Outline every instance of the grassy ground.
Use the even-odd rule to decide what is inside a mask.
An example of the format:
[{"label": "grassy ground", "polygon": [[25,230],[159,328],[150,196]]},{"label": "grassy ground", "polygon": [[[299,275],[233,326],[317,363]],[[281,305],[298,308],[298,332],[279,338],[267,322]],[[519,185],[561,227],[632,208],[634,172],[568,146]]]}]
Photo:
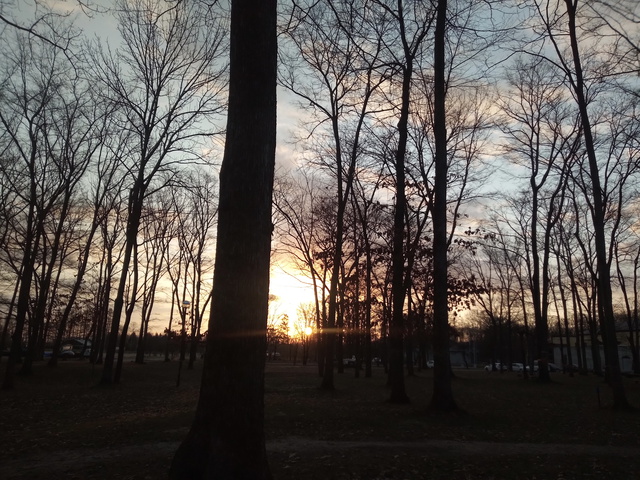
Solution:
[{"label": "grassy ground", "polygon": [[[431,371],[421,372],[405,381],[411,405],[392,405],[385,402],[388,396],[383,368],[374,368],[373,379],[353,378],[353,370],[336,376],[336,392],[320,392],[316,366],[296,366],[274,361],[266,367],[266,433],[271,469],[277,479],[640,479],[640,413],[612,411],[609,388],[598,378],[552,374],[553,384],[543,386],[532,380],[525,381],[514,373],[488,373],[481,370],[455,370],[454,395],[464,413],[441,415],[428,414],[427,405],[431,395]],[[96,387],[101,370],[83,362],[67,361],[54,370],[38,364],[32,377],[17,379],[15,391],[0,392],[0,479],[164,479],[174,450],[187,431],[194,410],[200,372],[183,370],[180,387],[176,387],[178,364],[149,361],[146,365],[126,364],[121,385],[111,388]],[[640,408],[640,383],[637,378],[625,380],[630,401]]]}]

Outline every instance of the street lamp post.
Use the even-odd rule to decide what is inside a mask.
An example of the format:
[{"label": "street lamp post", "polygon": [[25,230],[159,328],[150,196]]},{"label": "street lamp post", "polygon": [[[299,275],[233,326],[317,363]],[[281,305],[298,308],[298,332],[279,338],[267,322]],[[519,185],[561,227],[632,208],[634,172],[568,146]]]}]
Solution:
[{"label": "street lamp post", "polygon": [[180,349],[179,366],[177,379],[176,383],[176,387],[179,387],[181,378],[181,372],[185,356],[186,336],[186,319],[189,313],[190,301],[184,299],[181,306],[182,311],[181,314],[181,332]]}]

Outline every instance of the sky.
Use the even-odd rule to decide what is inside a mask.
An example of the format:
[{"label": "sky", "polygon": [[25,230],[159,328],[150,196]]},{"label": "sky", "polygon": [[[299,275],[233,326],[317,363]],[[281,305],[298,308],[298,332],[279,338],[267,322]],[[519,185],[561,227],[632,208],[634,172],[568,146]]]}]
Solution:
[{"label": "sky", "polygon": [[[105,12],[104,7],[113,6],[113,0],[48,0],[0,0],[0,13],[25,26],[30,26],[35,13],[44,11],[41,6],[48,5],[56,12],[68,16],[87,39],[97,38],[104,43],[108,42],[111,48],[117,47],[120,37],[117,27],[117,22],[111,13]],[[288,315],[290,319],[295,319],[298,305],[313,301],[313,291],[303,279],[287,271],[286,261],[280,259],[272,265],[270,291],[273,300],[270,305],[270,316]],[[276,168],[280,171],[288,171],[295,167],[295,147],[290,143],[291,131],[296,130],[301,111],[295,107],[291,94],[279,88],[278,94]],[[160,289],[149,327],[151,331],[161,332],[166,328],[170,316],[171,298],[168,287]],[[140,324],[134,321],[130,331],[136,331]],[[94,9],[94,11],[82,7],[81,3]]]},{"label": "sky", "polygon": [[[111,48],[117,48],[119,37],[117,22],[111,13],[104,11],[104,6],[113,6],[114,0],[96,0],[82,1],[86,5],[95,8],[94,12],[83,8],[78,0],[14,0],[14,18],[28,25],[28,20],[40,5],[46,4],[61,13],[69,15],[74,21],[74,25],[81,30],[85,38],[97,38],[103,43],[108,43]],[[270,306],[271,316],[288,315],[290,319],[295,319],[298,305],[313,301],[313,290],[305,280],[287,269],[286,259],[279,258],[273,261],[270,292],[275,299]],[[278,94],[276,167],[279,172],[295,169],[297,155],[295,145],[292,144],[293,132],[297,131],[305,111],[297,107],[295,95],[279,87]],[[161,333],[167,325],[170,314],[170,297],[168,284],[165,292],[160,293],[151,319],[150,330]],[[13,0],[0,0],[0,5],[9,5]]]},{"label": "sky", "polygon": [[[47,4],[61,12],[68,12],[75,17],[77,27],[81,29],[87,38],[95,36],[115,47],[118,43],[119,35],[116,21],[110,13],[100,13],[100,7],[113,5],[113,0],[88,0],[88,4],[97,7],[97,11],[87,16],[85,10],[81,10],[79,0],[0,0],[0,8],[4,8],[1,12],[6,15],[9,7],[13,6],[14,19],[26,22],[29,15],[33,13],[39,4]],[[288,271],[286,261],[279,259],[272,267],[271,286],[271,294],[277,298],[272,307],[272,315],[280,315],[285,312],[290,318],[295,318],[298,305],[313,301],[313,292],[306,282]],[[278,115],[276,160],[278,171],[288,171],[295,167],[297,156],[295,146],[291,143],[292,133],[298,129],[299,121],[305,113],[297,107],[293,95],[280,88],[278,94]],[[162,331],[166,325],[169,314],[170,303],[164,302],[153,312],[151,330]],[[500,181],[502,187],[517,184],[508,180],[508,175],[514,172],[514,166],[507,171],[497,172],[492,179]],[[467,212],[480,218],[484,217],[482,204],[478,204],[473,210]],[[496,188],[491,185],[486,185],[484,191]]]}]

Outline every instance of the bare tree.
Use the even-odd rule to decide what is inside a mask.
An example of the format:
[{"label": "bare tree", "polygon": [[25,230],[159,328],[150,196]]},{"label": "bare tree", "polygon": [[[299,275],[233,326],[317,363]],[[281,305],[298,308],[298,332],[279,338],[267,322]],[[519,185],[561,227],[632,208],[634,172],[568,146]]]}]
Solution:
[{"label": "bare tree", "polygon": [[[575,97],[581,120],[592,186],[593,200],[592,220],[594,227],[598,277],[598,298],[601,317],[600,323],[604,340],[607,376],[614,395],[614,405],[618,408],[625,408],[629,407],[621,375],[619,362],[611,286],[610,264],[608,261],[605,234],[605,211],[601,194],[600,175],[588,106],[588,102],[579,41],[577,25],[579,0],[565,0],[571,53],[570,57],[566,60],[561,51],[557,51],[560,61],[565,67],[565,71],[570,73],[568,79]],[[571,64],[567,62],[572,62],[572,68],[567,68]]]},{"label": "bare tree", "polygon": [[302,345],[302,361],[303,365],[307,365],[310,353],[311,344],[314,333],[314,327],[316,316],[315,308],[316,308],[314,303],[300,303],[297,308],[297,322],[293,325]]},{"label": "bare tree", "polygon": [[[117,123],[117,114],[111,110],[104,110],[96,129],[94,140],[99,141],[99,146],[94,153],[89,170],[93,181],[83,182],[86,189],[90,192],[77,208],[81,210],[83,221],[88,225],[78,240],[78,258],[77,267],[66,305],[59,321],[58,328],[53,341],[52,355],[48,363],[50,367],[56,365],[62,341],[67,331],[67,324],[73,310],[76,299],[81,292],[87,270],[91,268],[97,248],[93,239],[106,227],[111,212],[115,209],[115,204],[121,200],[119,193],[122,186],[123,175],[120,171],[120,154],[126,147],[128,137],[114,130]],[[95,311],[102,311],[101,304],[96,298]],[[92,357],[95,362],[98,349],[92,348]],[[110,248],[105,244],[102,254],[108,254]],[[99,110],[102,104],[95,101],[94,107]],[[100,268],[106,264],[100,261]],[[100,276],[99,284],[104,278]]]},{"label": "bare tree", "polygon": [[140,326],[137,337],[136,357],[135,362],[140,364],[144,363],[145,347],[148,330],[159,284],[165,273],[165,262],[171,238],[171,202],[170,195],[165,191],[161,191],[150,197],[143,211],[140,231],[142,238],[143,259],[141,267],[144,269],[143,278],[140,288],[141,306]]},{"label": "bare tree", "polygon": [[[73,44],[80,34],[77,30],[67,30],[63,36],[59,32],[60,23],[66,21],[71,12],[52,8],[46,1],[34,0],[27,2],[23,0],[0,0],[0,33],[9,35],[12,30],[23,34],[23,38],[31,38],[49,46],[58,49],[69,57],[73,56]],[[18,15],[21,9],[16,9],[15,1],[21,1],[26,9],[31,11],[32,15],[22,16]],[[87,2],[77,0],[77,6],[82,7],[87,6]]]},{"label": "bare tree", "polygon": [[[360,149],[361,136],[371,109],[370,102],[384,78],[375,72],[381,50],[380,36],[371,41],[368,36],[372,27],[367,15],[360,13],[359,7],[351,1],[339,2],[312,2],[306,6],[295,5],[291,13],[290,27],[287,31],[295,53],[285,60],[287,68],[280,76],[280,82],[313,108],[315,117],[310,127],[311,132],[320,138],[318,162],[335,177],[337,205],[335,224],[335,248],[332,254],[328,313],[326,330],[323,334],[324,367],[322,389],[333,389],[335,330],[340,321],[337,317],[337,303],[339,278],[345,239],[345,214],[352,191]],[[310,76],[300,76],[300,68],[310,72]],[[324,132],[321,127],[326,123],[328,129]]]},{"label": "bare tree", "polygon": [[[327,225],[322,218],[327,218],[326,211],[323,207],[325,203],[324,182],[316,175],[306,169],[302,169],[294,175],[287,178],[278,178],[275,185],[274,196],[275,215],[274,220],[278,241],[275,251],[275,259],[281,254],[286,256],[288,264],[298,272],[309,278],[314,292],[316,323],[315,327],[318,334],[318,363],[319,375],[323,377],[325,364],[322,337],[319,333],[326,324],[326,293],[329,289],[328,280],[334,228],[328,231],[323,227]],[[333,211],[329,223],[334,224]]]},{"label": "bare tree", "polygon": [[[505,350],[504,345],[508,343],[503,339],[504,321],[508,323],[507,328],[511,328],[521,293],[518,287],[518,273],[516,269],[522,260],[523,255],[519,248],[518,238],[511,238],[498,228],[485,234],[477,254],[468,257],[464,263],[468,278],[474,279],[477,284],[481,286],[475,293],[475,297],[480,310],[489,321],[493,335],[490,342],[491,346],[490,354],[492,370],[496,371],[496,361],[503,365],[509,365],[511,361],[511,348]],[[526,364],[526,346],[523,359]],[[524,333],[526,338],[526,323]]]},{"label": "bare tree", "polygon": [[190,273],[191,283],[188,289],[191,299],[189,311],[191,320],[190,331],[190,347],[188,368],[192,369],[196,358],[197,348],[202,338],[202,322],[208,310],[211,298],[211,282],[213,263],[212,254],[214,229],[217,216],[217,203],[214,189],[216,182],[214,177],[198,169],[187,177],[186,195],[189,208],[187,216],[181,219],[181,228],[178,233],[181,239],[180,243],[188,258],[188,263],[192,268]]},{"label": "bare tree", "polygon": [[[170,218],[171,222],[171,235],[175,240],[170,243],[165,251],[167,273],[171,282],[171,296],[172,302],[171,313],[168,326],[166,331],[169,337],[173,336],[172,328],[174,312],[177,308],[180,323],[178,333],[180,345],[178,378],[177,383],[179,385],[182,367],[186,354],[187,332],[187,321],[191,296],[188,291],[189,281],[189,272],[191,268],[191,257],[188,252],[187,240],[189,232],[186,226],[189,211],[187,196],[183,190],[171,190],[172,197]],[[169,361],[168,354],[168,338],[165,361]]]},{"label": "bare tree", "polygon": [[457,404],[453,398],[449,352],[449,338],[447,268],[447,143],[446,120],[446,78],[446,60],[445,53],[447,33],[447,0],[438,0],[436,14],[434,45],[434,120],[433,124],[435,143],[435,168],[433,222],[434,238],[433,244],[434,262],[434,279],[438,279],[434,284],[434,389],[429,408],[442,411],[457,410]]},{"label": "bare tree", "polygon": [[[507,154],[514,163],[525,168],[528,176],[529,192],[524,198],[530,201],[529,232],[521,232],[527,250],[526,263],[529,273],[529,282],[534,313],[536,338],[536,354],[539,359],[539,379],[546,382],[550,381],[548,367],[548,315],[550,288],[550,243],[553,229],[563,208],[565,185],[570,167],[580,145],[579,124],[573,110],[569,108],[560,79],[554,77],[554,70],[538,58],[529,63],[517,60],[507,76],[514,98],[502,102],[504,114],[506,118],[503,128],[509,142],[506,148]],[[521,219],[522,211],[516,213]]]},{"label": "bare tree", "polygon": [[[93,51],[96,80],[103,88],[108,99],[126,111],[123,128],[135,135],[128,158],[129,183],[128,213],[124,255],[122,261],[123,268],[116,293],[103,373],[101,383],[111,384],[118,333],[123,307],[127,302],[125,291],[143,208],[145,198],[162,185],[157,183],[160,172],[164,179],[170,179],[174,165],[198,158],[195,147],[201,137],[215,133],[211,122],[222,112],[226,65],[222,57],[225,49],[225,38],[214,12],[202,4],[191,2],[166,2],[162,0],[136,0],[129,2],[124,0],[118,4],[117,15],[123,46],[115,54]],[[128,305],[136,304],[133,297]]]},{"label": "bare tree", "polygon": [[[386,167],[382,162],[376,170],[371,166],[366,166],[356,175],[352,202],[355,215],[358,221],[358,225],[354,227],[354,234],[359,233],[361,246],[364,257],[364,273],[363,277],[365,291],[364,296],[364,324],[362,328],[362,334],[364,338],[364,347],[365,377],[370,378],[372,374],[372,351],[371,346],[373,321],[374,285],[374,253],[379,237],[379,226],[376,221],[379,216],[377,214],[381,208],[380,202],[377,198],[385,178],[384,171]],[[359,273],[358,277],[363,276]]]},{"label": "bare tree", "polygon": [[[59,261],[60,247],[67,214],[70,208],[74,190],[88,165],[92,149],[73,128],[79,127],[91,133],[91,125],[84,124],[85,106],[79,96],[86,86],[79,80],[67,59],[59,49],[32,43],[20,33],[15,33],[14,43],[4,44],[5,61],[1,80],[4,92],[0,106],[1,140],[5,156],[16,160],[3,169],[4,178],[15,192],[14,200],[20,203],[19,216],[12,216],[12,232],[15,251],[8,256],[18,255],[11,262],[16,265],[16,281],[19,285],[15,299],[15,313],[11,352],[2,388],[11,388],[13,384],[13,370],[21,350],[25,325],[29,328],[29,358],[33,357],[40,333],[54,270]],[[36,291],[34,280],[39,259],[46,259],[45,275],[40,289]],[[53,238],[47,236],[47,226],[52,217],[55,221]],[[31,309],[31,296],[39,292],[35,310]],[[29,373],[31,364],[29,359],[23,366],[24,373]],[[61,35],[65,33],[64,26],[59,25]]]},{"label": "bare tree", "polygon": [[[583,6],[587,11],[587,15],[597,17],[607,29],[615,34],[620,41],[618,47],[614,51],[614,61],[623,70],[634,72],[640,71],[640,35],[637,28],[640,23],[640,4],[634,0],[594,0],[589,2],[585,2]],[[638,91],[629,90],[633,95],[638,96]]]}]

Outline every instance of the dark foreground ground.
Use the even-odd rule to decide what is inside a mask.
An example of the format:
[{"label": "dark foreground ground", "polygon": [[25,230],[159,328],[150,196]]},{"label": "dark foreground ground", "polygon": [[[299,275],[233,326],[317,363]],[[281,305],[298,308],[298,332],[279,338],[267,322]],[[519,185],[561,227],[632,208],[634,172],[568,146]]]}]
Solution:
[{"label": "dark foreground ground", "polygon": [[[267,365],[266,432],[271,469],[276,479],[462,479],[585,479],[640,480],[640,412],[614,412],[610,407],[610,391],[600,378],[552,374],[553,384],[541,385],[534,380],[525,381],[514,373],[488,373],[481,370],[455,370],[454,394],[464,414],[430,415],[426,407],[431,395],[431,371],[423,371],[407,380],[407,390],[412,402],[409,406],[386,404],[388,393],[382,368],[374,368],[373,379],[354,378],[352,370],[336,377],[336,392],[320,392],[316,367],[273,362]],[[151,360],[146,365],[126,364],[121,385],[110,388],[96,387],[101,368],[79,361],[64,361],[56,370],[37,364],[34,376],[17,379],[15,391],[0,391],[0,479],[66,479],[164,479],[175,448],[186,433],[194,411],[200,371],[182,370],[181,385],[176,387],[178,364]],[[640,380],[626,379],[626,388],[631,403],[640,408]]]}]

